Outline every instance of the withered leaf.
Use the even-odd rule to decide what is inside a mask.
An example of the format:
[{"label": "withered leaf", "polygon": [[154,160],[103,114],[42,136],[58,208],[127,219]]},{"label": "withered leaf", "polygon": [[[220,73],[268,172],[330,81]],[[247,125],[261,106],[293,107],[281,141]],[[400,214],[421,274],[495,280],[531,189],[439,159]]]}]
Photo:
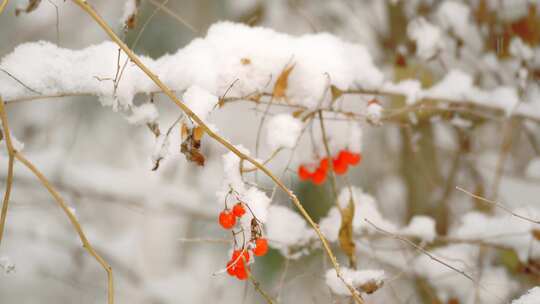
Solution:
[{"label": "withered leaf", "polygon": [[356,266],[355,244],[353,240],[353,221],[355,210],[354,202],[351,196],[347,207],[341,210],[341,225],[339,231],[338,237],[340,246],[343,251],[349,258],[350,263],[352,267]]},{"label": "withered leaf", "polygon": [[304,112],[304,110],[302,109],[298,110],[297,110],[292,113],[292,116],[296,118],[300,117]]},{"label": "withered leaf", "polygon": [[331,85],[330,90],[331,88],[332,102],[334,102],[340,97],[343,95],[343,91],[336,87],[337,86]]},{"label": "withered leaf", "polygon": [[37,9],[39,6],[41,2],[41,0],[29,0],[27,6],[24,8],[17,8],[15,11],[15,15],[18,16],[21,12],[28,13],[29,13]]},{"label": "withered leaf", "polygon": [[241,60],[240,60],[243,65],[247,65],[251,64],[251,60],[248,58],[241,58]]},{"label": "withered leaf", "polygon": [[364,292],[368,294],[372,294],[383,286],[383,281],[379,281],[371,280],[359,286],[360,289]]},{"label": "withered leaf", "polygon": [[204,133],[201,127],[189,128],[183,123],[181,131],[183,140],[180,148],[180,152],[185,155],[186,159],[191,162],[193,162],[200,166],[204,166],[205,162],[205,157],[200,151],[201,143],[201,139]]},{"label": "withered leaf", "polygon": [[532,229],[531,234],[532,232],[533,237],[538,241],[540,241],[540,229]]},{"label": "withered leaf", "polygon": [[193,131],[193,137],[195,141],[201,141],[202,137],[204,134],[204,130],[200,127],[195,127]]},{"label": "withered leaf", "polygon": [[273,97],[278,99],[283,98],[285,97],[285,93],[287,89],[288,85],[288,79],[290,74],[294,68],[296,64],[292,64],[286,66],[277,79],[273,90]]}]

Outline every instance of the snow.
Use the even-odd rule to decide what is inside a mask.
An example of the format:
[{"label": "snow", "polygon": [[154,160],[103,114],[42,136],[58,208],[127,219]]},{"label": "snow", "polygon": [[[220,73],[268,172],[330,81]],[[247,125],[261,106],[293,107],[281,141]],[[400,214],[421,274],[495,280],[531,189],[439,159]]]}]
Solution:
[{"label": "snow", "polygon": [[[383,74],[374,64],[366,48],[361,45],[347,42],[327,33],[309,34],[297,37],[277,32],[271,29],[227,22],[219,22],[210,27],[206,37],[196,39],[175,53],[163,56],[155,60],[144,56],[139,57],[164,83],[176,91],[183,91],[192,86],[197,86],[216,96],[221,96],[237,78],[228,96],[244,96],[264,89],[269,94],[285,63],[293,62],[295,67],[290,76],[287,91],[289,102],[313,107],[324,92],[328,79],[337,87],[343,90],[355,88],[359,84],[365,88],[376,88],[383,83]],[[130,105],[135,94],[157,91],[155,85],[133,64],[128,64],[116,91],[112,79],[117,72],[118,48],[113,42],[105,42],[79,50],[64,49],[48,42],[41,41],[22,44],[2,59],[0,66],[14,75],[31,88],[44,95],[89,93],[100,96],[103,104],[122,109]],[[31,92],[6,75],[0,74],[0,90],[6,100],[10,100],[36,94]],[[120,62],[124,62],[127,56],[121,51]]]},{"label": "snow", "polygon": [[[184,93],[182,99],[185,105],[191,109],[198,117],[206,123],[210,113],[214,108],[218,102],[218,98],[214,95],[208,92],[197,85],[193,85],[188,88]],[[191,122],[191,119],[186,121]]]},{"label": "snow", "polygon": [[5,274],[9,274],[15,272],[15,265],[12,263],[10,258],[6,256],[2,256],[4,257],[0,257],[0,269],[2,269]]},{"label": "snow", "polygon": [[128,122],[132,124],[139,125],[155,122],[159,115],[157,109],[153,103],[144,103],[143,105],[137,106],[132,107],[132,114],[127,117]]},{"label": "snow", "polygon": [[265,225],[267,237],[270,241],[270,246],[279,250],[283,255],[293,259],[298,258],[302,255],[303,251],[292,255],[295,246],[299,248],[305,246],[308,242],[316,237],[313,230],[309,227],[307,225],[304,219],[297,213],[286,207],[274,205],[268,208],[267,224]]},{"label": "snow", "polygon": [[407,34],[410,39],[416,42],[416,55],[420,58],[424,60],[430,59],[438,53],[443,46],[442,41],[442,37],[440,29],[436,26],[430,23],[423,18],[419,18],[411,21],[408,26],[407,30]]},{"label": "snow", "polygon": [[137,8],[136,1],[138,0],[126,0],[124,5],[123,12],[122,16],[120,20],[121,25],[125,25],[130,18],[132,16],[136,14],[137,12]]},{"label": "snow", "polygon": [[377,102],[372,102],[374,103],[369,103],[366,110],[366,117],[368,121],[376,125],[381,123],[382,113],[383,109],[381,105]]},{"label": "snow", "polygon": [[[530,254],[529,249],[531,245],[537,243],[530,232],[533,229],[539,229],[540,226],[505,213],[493,216],[478,212],[470,212],[461,217],[461,224],[449,234],[452,236],[467,239],[481,239],[488,242],[508,247],[514,249],[521,261],[526,264]],[[540,218],[540,211],[532,208],[520,208],[513,211],[515,214],[519,214],[533,219]]]},{"label": "snow", "polygon": [[435,226],[435,222],[433,218],[427,216],[419,215],[415,215],[411,220],[409,224],[401,230],[401,233],[410,236],[418,237],[420,239],[425,242],[431,242],[435,239],[436,235]]},{"label": "snow", "polygon": [[525,174],[527,177],[540,179],[540,157],[535,157],[529,161],[525,170]]},{"label": "snow", "polygon": [[462,38],[466,36],[469,29],[469,24],[470,10],[468,6],[462,3],[455,1],[444,1],[440,6],[437,11],[437,17],[439,22],[444,29],[451,31],[458,36]]},{"label": "snow", "polygon": [[268,146],[272,151],[281,148],[293,148],[297,141],[300,135],[302,128],[302,122],[298,119],[289,114],[279,114],[270,118],[266,127],[267,133],[267,142]]},{"label": "snow", "polygon": [[[385,274],[383,270],[356,270],[348,268],[343,267],[341,270],[342,277],[344,280],[346,282],[357,289],[364,284],[373,283],[377,286],[381,287],[385,279]],[[340,295],[350,295],[350,292],[337,275],[335,269],[330,269],[326,272],[325,279],[326,283],[333,293]]]},{"label": "snow", "polygon": [[539,288],[538,286],[531,289],[526,293],[517,299],[513,300],[511,304],[535,304],[540,303],[540,286]]}]

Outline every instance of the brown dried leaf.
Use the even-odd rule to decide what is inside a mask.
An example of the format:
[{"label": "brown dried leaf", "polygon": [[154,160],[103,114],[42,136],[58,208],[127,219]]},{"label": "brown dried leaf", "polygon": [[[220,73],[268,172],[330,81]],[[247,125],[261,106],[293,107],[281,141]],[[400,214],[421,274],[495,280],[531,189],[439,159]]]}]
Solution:
[{"label": "brown dried leaf", "polygon": [[343,95],[343,91],[336,87],[337,86],[331,85],[330,89],[331,87],[332,102],[334,102]]},{"label": "brown dried leaf", "polygon": [[135,8],[132,14],[128,16],[126,20],[124,21],[124,25],[125,29],[132,29],[136,27],[137,22],[137,18],[141,1],[140,0],[136,0],[135,3]]},{"label": "brown dried leaf", "polygon": [[195,127],[193,131],[193,136],[194,140],[200,142],[204,134],[204,130],[200,127]]},{"label": "brown dried leaf", "polygon": [[280,98],[284,98],[288,85],[288,79],[290,74],[294,68],[296,64],[294,64],[286,66],[278,78],[275,84],[273,91],[273,97],[278,99]]},{"label": "brown dried leaf", "polygon": [[248,58],[241,58],[241,60],[240,60],[242,64],[243,65],[247,65],[251,64],[251,60]]},{"label": "brown dried leaf", "polygon": [[27,6],[24,8],[16,8],[15,13],[16,16],[19,16],[20,12],[29,13],[37,9],[39,6],[41,2],[41,0],[29,0]]},{"label": "brown dried leaf", "polygon": [[538,241],[540,241],[540,229],[533,229],[531,232],[534,238]]},{"label": "brown dried leaf", "polygon": [[182,141],[185,141],[187,138],[189,134],[189,131],[185,123],[182,123],[181,126],[181,133],[180,131]]},{"label": "brown dried leaf", "polygon": [[371,280],[359,286],[359,289],[368,294],[372,294],[383,286],[383,281],[379,281]]},{"label": "brown dried leaf", "polygon": [[353,221],[355,210],[354,202],[352,196],[347,207],[341,210],[341,224],[338,235],[339,241],[340,246],[343,251],[349,258],[350,263],[353,268],[356,264],[355,245],[353,238]]},{"label": "brown dried leaf", "polygon": [[302,109],[300,110],[294,111],[292,114],[293,117],[297,118],[301,116],[304,112],[304,110]]}]

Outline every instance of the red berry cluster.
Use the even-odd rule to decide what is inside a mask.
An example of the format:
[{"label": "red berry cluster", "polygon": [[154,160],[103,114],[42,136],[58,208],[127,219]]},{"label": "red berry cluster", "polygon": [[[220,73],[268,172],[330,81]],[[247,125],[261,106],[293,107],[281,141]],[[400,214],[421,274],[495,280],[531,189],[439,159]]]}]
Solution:
[{"label": "red berry cluster", "polygon": [[240,218],[242,216],[246,213],[243,203],[239,202],[233,206],[232,211],[228,209],[223,210],[220,214],[219,217],[219,222],[221,226],[225,229],[230,229],[234,227],[236,223],[236,217]]},{"label": "red berry cluster", "polygon": [[[251,222],[251,239],[248,244],[244,244],[241,250],[234,250],[232,254],[231,258],[227,264],[227,272],[228,274],[241,280],[247,279],[249,275],[250,269],[248,265],[250,258],[250,251],[256,256],[264,256],[268,251],[268,242],[265,238],[261,237],[262,234],[259,222],[254,216]],[[243,202],[237,202],[230,211],[227,207],[219,214],[219,224],[225,229],[231,229],[236,225],[237,219],[242,217],[246,212]],[[237,235],[233,230],[233,236]],[[236,246],[236,238],[235,240],[235,248]],[[239,233],[244,231],[242,229]]]},{"label": "red berry cluster", "polygon": [[[325,182],[329,167],[328,164],[329,159],[327,157],[320,159],[319,166],[313,171],[309,171],[306,165],[300,165],[298,169],[298,173],[300,180],[311,180],[314,184],[319,185]],[[356,153],[345,150],[341,150],[336,157],[332,157],[332,163],[335,174],[341,175],[346,173],[350,165],[358,165],[361,161],[362,157],[360,153]]]}]

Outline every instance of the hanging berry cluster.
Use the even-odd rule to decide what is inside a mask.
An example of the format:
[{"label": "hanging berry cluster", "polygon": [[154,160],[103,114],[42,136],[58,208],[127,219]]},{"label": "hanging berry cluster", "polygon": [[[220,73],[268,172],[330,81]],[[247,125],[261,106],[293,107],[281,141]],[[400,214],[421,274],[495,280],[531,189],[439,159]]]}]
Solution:
[{"label": "hanging berry cluster", "polygon": [[[305,180],[310,180],[316,185],[323,184],[326,180],[327,175],[329,167],[329,158],[325,157],[320,160],[318,167],[314,171],[310,171],[306,165],[300,165],[298,169],[298,173],[300,180],[307,181]],[[332,163],[334,171],[336,175],[341,175],[347,172],[349,166],[353,166],[358,165],[361,161],[362,157],[360,153],[356,153],[345,150],[341,150],[338,155],[332,158]]]},{"label": "hanging berry cluster", "polygon": [[[251,253],[255,256],[264,256],[268,251],[268,242],[262,235],[261,223],[257,219],[247,204],[240,201],[237,196],[238,202],[230,209],[228,208],[226,202],[228,196],[235,191],[231,189],[225,200],[225,209],[219,214],[219,223],[221,227],[227,230],[232,229],[232,232],[234,240],[234,249],[230,259],[227,264],[226,270],[229,275],[235,277],[240,280],[244,280],[249,277],[250,267],[249,267]],[[251,221],[250,232],[251,236],[248,242],[246,242],[244,227],[239,227],[236,232],[235,229],[236,225],[240,218],[246,214],[246,206],[253,217]],[[243,235],[243,239],[242,243],[238,242],[236,237],[239,235]]]}]

